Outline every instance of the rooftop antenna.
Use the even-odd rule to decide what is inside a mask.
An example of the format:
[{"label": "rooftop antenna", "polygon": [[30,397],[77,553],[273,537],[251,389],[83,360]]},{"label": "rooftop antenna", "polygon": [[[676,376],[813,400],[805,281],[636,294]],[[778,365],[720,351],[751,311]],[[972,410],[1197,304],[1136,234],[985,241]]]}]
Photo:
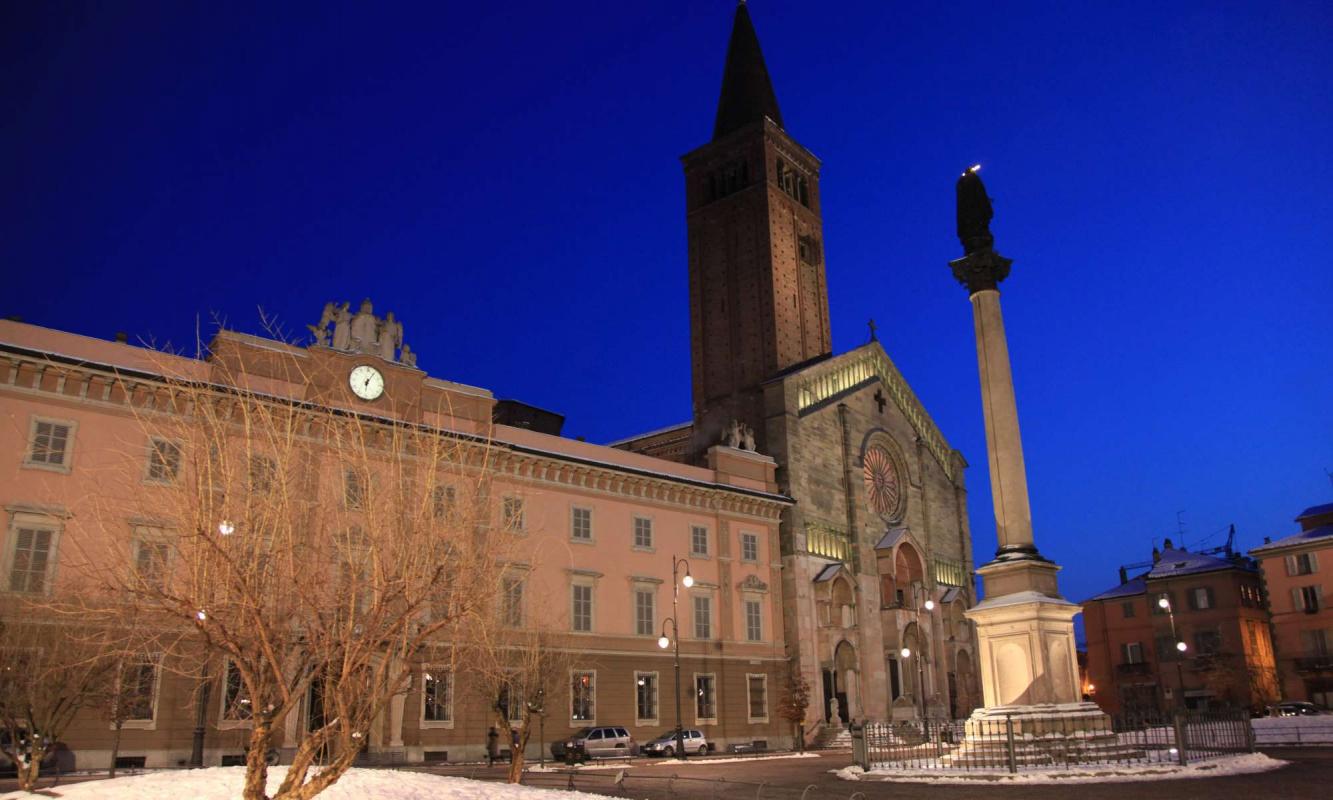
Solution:
[{"label": "rooftop antenna", "polygon": [[1183,520],[1183,515],[1186,510],[1179,510],[1175,513],[1177,514],[1178,540],[1178,545],[1180,549],[1184,549],[1185,545],[1184,537],[1186,530],[1185,524]]},{"label": "rooftop antenna", "polygon": [[1324,470],[1330,481],[1330,484],[1333,485],[1333,471],[1331,471],[1326,467]]}]

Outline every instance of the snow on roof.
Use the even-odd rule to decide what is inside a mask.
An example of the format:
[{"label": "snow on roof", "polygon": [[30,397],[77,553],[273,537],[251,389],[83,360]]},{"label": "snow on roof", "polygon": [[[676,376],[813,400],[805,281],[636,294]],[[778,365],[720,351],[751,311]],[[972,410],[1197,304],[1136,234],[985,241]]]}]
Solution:
[{"label": "snow on roof", "polygon": [[1310,507],[1301,512],[1296,518],[1297,521],[1306,518],[1318,515],[1333,513],[1333,503],[1329,503]]},{"label": "snow on roof", "polygon": [[1146,585],[1145,574],[1117,586],[1093,597],[1089,598],[1088,602],[1134,596],[1146,592]]},{"label": "snow on roof", "polygon": [[813,579],[813,582],[824,582],[832,579],[843,566],[842,562],[837,562],[826,565]]},{"label": "snow on roof", "polygon": [[905,527],[891,528],[875,546],[875,550],[884,550],[891,549],[903,538],[907,531]]},{"label": "snow on roof", "polygon": [[1250,571],[1255,570],[1252,566],[1231,561],[1200,553],[1195,553],[1176,548],[1167,548],[1162,551],[1160,558],[1146,575],[1149,580],[1228,569],[1242,569]]},{"label": "snow on roof", "polygon": [[1330,540],[1327,544],[1333,544],[1333,525],[1325,525],[1282,538],[1255,548],[1250,551],[1251,554],[1260,553],[1296,545],[1300,545],[1320,540]]}]

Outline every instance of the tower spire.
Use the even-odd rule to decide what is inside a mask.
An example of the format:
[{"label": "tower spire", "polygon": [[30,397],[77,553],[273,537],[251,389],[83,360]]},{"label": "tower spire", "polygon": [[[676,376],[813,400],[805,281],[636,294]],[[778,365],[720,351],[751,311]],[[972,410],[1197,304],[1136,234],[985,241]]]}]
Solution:
[{"label": "tower spire", "polygon": [[746,4],[743,0],[737,6],[725,67],[713,138],[715,140],[751,123],[761,121],[766,117],[772,119],[779,127],[783,126],[782,118],[757,37]]}]

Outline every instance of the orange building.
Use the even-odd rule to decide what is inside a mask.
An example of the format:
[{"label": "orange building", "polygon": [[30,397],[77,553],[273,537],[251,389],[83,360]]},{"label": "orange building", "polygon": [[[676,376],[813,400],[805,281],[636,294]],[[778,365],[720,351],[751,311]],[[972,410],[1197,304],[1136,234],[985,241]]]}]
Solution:
[{"label": "orange building", "polygon": [[1276,683],[1273,652],[1257,564],[1244,556],[1224,551],[1221,557],[1174,547],[1168,538],[1162,551],[1154,549],[1152,569],[1131,579],[1122,568],[1121,584],[1084,602],[1084,613],[1088,655],[1087,677],[1093,699],[1110,714],[1133,713],[1177,707],[1203,709],[1219,705],[1260,707],[1275,699]]},{"label": "orange building", "polygon": [[1333,615],[1323,598],[1333,593],[1333,507],[1332,503],[1308,508],[1296,517],[1302,532],[1263,545],[1250,551],[1251,556],[1259,559],[1271,604],[1273,636],[1278,656],[1278,665],[1283,699],[1309,701],[1326,708],[1333,708]]}]

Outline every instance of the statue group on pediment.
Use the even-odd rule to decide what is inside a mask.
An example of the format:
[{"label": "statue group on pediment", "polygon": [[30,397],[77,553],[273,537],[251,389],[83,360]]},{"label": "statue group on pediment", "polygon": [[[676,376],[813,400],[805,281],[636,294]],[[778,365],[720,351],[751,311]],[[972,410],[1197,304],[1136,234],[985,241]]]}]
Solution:
[{"label": "statue group on pediment", "polygon": [[733,419],[724,432],[723,441],[728,447],[750,451],[756,451],[755,433],[751,427],[737,420]]},{"label": "statue group on pediment", "polygon": [[372,355],[415,368],[417,356],[403,340],[403,324],[389,311],[383,319],[376,317],[370,299],[364,299],[355,315],[350,310],[350,303],[326,302],[319,324],[307,326],[313,336],[316,345],[344,352]]}]

